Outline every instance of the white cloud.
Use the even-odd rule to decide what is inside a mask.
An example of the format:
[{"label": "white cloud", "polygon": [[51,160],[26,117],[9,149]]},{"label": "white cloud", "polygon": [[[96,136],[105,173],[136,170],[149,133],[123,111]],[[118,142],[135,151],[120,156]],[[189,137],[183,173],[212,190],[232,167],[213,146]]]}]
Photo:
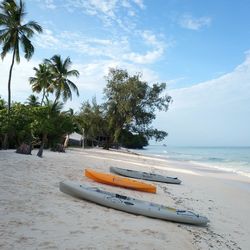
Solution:
[{"label": "white cloud", "polygon": [[44,2],[44,6],[45,4],[46,8],[51,9],[55,9],[57,7],[54,2],[54,0],[45,0]]},{"label": "white cloud", "polygon": [[161,39],[160,36],[156,38],[156,35],[149,31],[142,31],[144,32],[139,32],[139,33],[145,44],[149,45],[153,49],[144,53],[130,52],[123,55],[123,58],[126,60],[132,61],[132,62],[140,64],[150,64],[156,62],[164,53],[167,46]]},{"label": "white cloud", "polygon": [[[125,31],[130,31],[135,27],[134,20],[132,20],[136,15],[137,10],[135,7],[139,8],[144,10],[145,7],[142,0],[77,0],[79,1],[73,0],[67,0],[64,6],[71,12],[76,10],[80,10],[89,15],[95,16],[101,20],[105,26],[111,26],[112,24],[116,24]],[[134,7],[132,3],[136,6]]]},{"label": "white cloud", "polygon": [[[82,102],[87,100],[91,100],[92,97],[96,96],[99,102],[103,102],[102,97],[103,90],[106,84],[104,76],[108,74],[109,68],[120,68],[127,69],[130,74],[134,74],[140,72],[142,73],[142,79],[149,82],[154,82],[158,81],[158,77],[156,73],[149,69],[144,67],[136,66],[132,64],[119,60],[108,59],[110,60],[98,60],[93,62],[82,64],[73,64],[71,67],[78,70],[80,74],[80,78],[72,78],[72,80],[78,87],[80,93],[80,97],[73,96],[73,101],[68,101],[65,107],[70,107],[78,110]],[[30,61],[26,61],[22,56],[20,65],[15,64],[12,77],[12,82],[11,86],[12,92],[12,100],[17,101],[24,102],[30,94],[32,94],[31,88],[29,82],[29,77],[34,76],[34,72],[33,67],[38,67],[36,66],[43,61],[39,61],[32,59]],[[9,53],[4,60],[5,61],[0,61],[0,67],[1,71],[0,78],[0,94],[6,101],[8,94],[7,89],[8,75],[9,69],[11,62],[11,56]]]},{"label": "white cloud", "polygon": [[[12,91],[12,100],[15,101],[25,101],[27,97],[31,94],[31,88],[29,82],[29,76],[33,76],[34,72],[33,71],[33,67],[36,67],[38,63],[37,61],[33,60],[28,61],[22,57],[21,58],[21,63],[19,64],[14,64],[12,75],[11,89]],[[8,79],[8,75],[10,67],[11,61],[11,55],[9,54],[3,59],[5,60],[0,60],[0,67],[1,71],[0,78],[0,94],[7,102],[8,91],[7,87]]]},{"label": "white cloud", "polygon": [[62,44],[59,39],[55,36],[51,30],[47,29],[43,29],[43,33],[39,34],[39,36],[36,36],[35,41],[37,42],[40,47],[45,48],[50,48],[57,49],[59,47],[63,46],[63,42]]},{"label": "white cloud", "polygon": [[181,27],[188,29],[195,30],[200,30],[201,28],[210,26],[211,22],[212,21],[210,17],[205,17],[195,18],[188,14],[181,17],[180,22]]},{"label": "white cloud", "polygon": [[250,120],[250,90],[250,55],[247,54],[246,60],[231,72],[215,79],[186,88],[172,90],[168,92],[174,99],[169,111],[165,114],[161,113],[158,122],[160,124],[165,124],[164,127],[169,133],[168,144],[177,145],[211,145],[215,146],[246,145],[250,145],[250,132],[249,128]]},{"label": "white cloud", "polygon": [[[53,10],[57,8],[57,6],[54,1],[55,0],[34,0],[39,3],[40,7],[44,9],[49,9]],[[35,1],[33,0],[28,0],[31,1]]]},{"label": "white cloud", "polygon": [[[116,38],[110,39],[105,39],[86,37],[84,33],[76,32],[63,31],[60,33],[55,33],[49,29],[45,29],[43,34],[38,36],[36,40],[37,45],[43,48],[47,48],[57,50],[67,50],[77,52],[75,53],[96,57],[97,55],[101,59],[123,60],[131,63],[140,64],[150,64],[154,63],[161,58],[161,57],[165,52],[166,47],[168,46],[160,35],[157,36],[153,33],[149,31],[141,31],[136,33],[134,39],[137,39],[138,47],[142,52],[136,52],[136,47],[134,52],[131,48],[132,47],[128,37],[126,36],[121,36]],[[143,48],[146,52],[143,52]]]},{"label": "white cloud", "polygon": [[135,4],[136,4],[142,9],[146,8],[145,7],[144,2],[143,4],[143,0],[133,0]]}]

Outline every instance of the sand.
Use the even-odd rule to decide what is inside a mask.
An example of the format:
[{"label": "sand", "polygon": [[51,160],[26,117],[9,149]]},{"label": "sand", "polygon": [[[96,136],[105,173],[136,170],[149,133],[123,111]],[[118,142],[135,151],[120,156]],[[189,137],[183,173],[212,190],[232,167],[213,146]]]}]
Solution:
[{"label": "sand", "polygon": [[[0,245],[0,249],[133,249],[245,249],[249,249],[250,243],[250,179],[233,173],[225,172],[185,162],[177,162],[154,158],[128,153],[98,149],[69,149],[64,153],[59,153],[44,151],[44,158],[36,157],[37,150],[33,150],[31,155],[24,155],[16,154],[14,150],[0,151]],[[159,220],[130,214],[104,207],[69,196],[59,191],[59,182],[65,180],[73,180],[94,186],[98,186],[106,190],[137,198],[159,203],[180,209],[188,209],[208,217],[211,223],[206,227],[199,227]],[[122,167],[139,170],[149,171],[170,176],[178,176],[182,181],[181,185],[157,183],[157,193],[153,194],[130,190],[97,183],[82,175],[85,168],[92,168],[100,171],[109,172],[109,166]]]}]

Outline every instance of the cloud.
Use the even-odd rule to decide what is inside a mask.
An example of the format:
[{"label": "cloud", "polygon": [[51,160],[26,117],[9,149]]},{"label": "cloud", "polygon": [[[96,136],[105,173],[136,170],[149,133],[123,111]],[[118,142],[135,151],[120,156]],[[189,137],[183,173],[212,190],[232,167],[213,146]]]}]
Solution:
[{"label": "cloud", "polygon": [[141,36],[143,43],[151,47],[152,49],[144,53],[140,53],[134,52],[133,51],[123,54],[123,59],[126,60],[139,64],[151,64],[159,60],[164,53],[167,46],[167,44],[161,40],[160,36],[157,37],[155,34],[149,31],[141,31],[143,32],[139,32],[140,38]]},{"label": "cloud", "polygon": [[42,33],[35,37],[35,41],[38,45],[39,47],[44,48],[56,49],[63,46],[63,43],[60,42],[60,39],[55,36],[51,30],[47,29],[43,29],[43,33]]},{"label": "cloud", "polygon": [[[64,50],[73,51],[79,54],[87,55],[94,58],[98,57],[103,60],[103,59],[122,60],[135,64],[150,64],[154,63],[161,58],[164,53],[166,49],[169,45],[164,41],[160,34],[156,36],[153,32],[149,31],[139,31],[135,33],[133,37],[123,36],[118,37],[114,37],[111,39],[102,39],[94,37],[89,37],[84,34],[80,32],[64,31],[57,33],[49,29],[45,29],[43,34],[36,37],[36,43],[39,47],[51,49],[57,51]],[[136,47],[132,52],[131,45],[131,41],[137,41],[138,47],[141,52],[140,53],[136,51]]]},{"label": "cloud", "polygon": [[64,6],[71,12],[78,10],[80,10],[86,14],[97,17],[101,20],[104,25],[108,27],[114,24],[116,24],[125,31],[129,31],[135,27],[133,17],[135,17],[138,8],[142,10],[146,7],[145,6],[142,0],[99,0],[67,0]]},{"label": "cloud", "polygon": [[141,9],[145,9],[145,4],[144,6],[143,0],[133,0],[135,4],[137,4]]},{"label": "cloud", "polygon": [[195,18],[188,14],[187,14],[183,16],[182,16],[179,23],[180,23],[181,27],[192,30],[196,30],[196,31],[201,29],[201,28],[210,26],[211,22],[212,21],[210,17],[205,17]]},{"label": "cloud", "polygon": [[186,88],[172,90],[168,92],[173,98],[173,102],[169,110],[166,114],[160,113],[158,123],[162,125],[169,133],[168,143],[174,145],[182,145],[186,146],[191,145],[197,146],[201,145],[206,146],[221,146],[225,145],[232,146],[249,145],[250,139],[249,125],[250,123],[250,107],[249,103],[250,97],[250,54],[247,52],[245,61],[231,72],[220,77]]},{"label": "cloud", "polygon": [[[29,82],[29,77],[34,75],[33,68],[37,66],[39,62],[35,60],[31,59],[33,60],[28,61],[23,57],[21,55],[21,61],[19,65],[15,63],[13,68],[11,85],[12,95],[12,100],[15,101],[25,101],[27,97],[31,94],[31,88]],[[8,75],[11,63],[11,55],[9,54],[3,59],[5,60],[0,60],[0,67],[1,71],[0,78],[0,94],[7,102],[8,91],[7,87],[8,79]]]},{"label": "cloud", "polygon": [[[158,81],[158,77],[156,73],[146,67],[136,66],[132,64],[125,62],[121,60],[116,60],[111,59],[107,60],[97,60],[92,62],[86,63],[79,63],[77,64],[73,62],[72,69],[77,69],[80,73],[80,78],[72,78],[72,80],[77,86],[79,90],[80,94],[79,98],[73,95],[73,101],[68,101],[65,107],[70,107],[78,110],[82,102],[87,100],[91,100],[96,95],[98,102],[102,102],[103,90],[106,85],[106,80],[105,82],[104,76],[108,74],[109,68],[120,68],[127,69],[130,75],[140,72],[142,73],[142,80],[150,82],[154,82]],[[29,82],[29,77],[34,76],[34,72],[33,67],[37,67],[42,61],[38,61],[32,58],[29,62],[21,56],[21,63],[14,65],[11,88],[12,90],[12,100],[15,101],[25,102],[28,96],[32,93],[31,88]],[[0,94],[6,101],[8,94],[7,89],[8,75],[9,69],[11,62],[11,56],[9,53],[4,60],[0,62],[1,73],[0,76]]]},{"label": "cloud", "polygon": [[[56,5],[54,0],[35,0],[37,2],[38,2],[40,7],[44,9],[49,9],[53,10],[57,8],[57,5]],[[30,1],[34,1],[34,0],[28,0]]]}]

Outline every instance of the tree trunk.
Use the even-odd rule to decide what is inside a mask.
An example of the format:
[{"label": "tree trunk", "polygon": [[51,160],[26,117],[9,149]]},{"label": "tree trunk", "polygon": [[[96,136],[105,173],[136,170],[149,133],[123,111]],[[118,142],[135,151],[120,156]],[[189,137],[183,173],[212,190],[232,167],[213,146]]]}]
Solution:
[{"label": "tree trunk", "polygon": [[[8,87],[8,128],[9,126],[10,111],[11,105],[11,84],[12,72],[14,64],[15,55],[16,53],[16,49],[14,49],[13,53],[12,60],[9,72]],[[8,133],[5,133],[4,136],[3,148],[6,149],[8,149]]]},{"label": "tree trunk", "polygon": [[3,149],[7,150],[8,148],[8,133],[5,133],[4,136],[3,145]]},{"label": "tree trunk", "polygon": [[69,139],[69,135],[67,133],[64,143],[63,147],[64,145],[64,148],[67,148],[68,146]]},{"label": "tree trunk", "polygon": [[8,87],[8,114],[10,113],[11,101],[11,84],[12,72],[14,64],[15,55],[16,53],[16,49],[14,49],[12,59],[11,66],[9,72]]},{"label": "tree trunk", "polygon": [[38,152],[37,155],[37,156],[42,158],[44,146],[44,143],[42,142]]},{"label": "tree trunk", "polygon": [[42,140],[41,145],[37,154],[38,157],[42,157],[43,153],[44,146],[47,140],[47,133],[44,133],[43,136]]},{"label": "tree trunk", "polygon": [[32,145],[30,144],[23,143],[17,148],[16,153],[22,154],[31,155],[31,151]]}]

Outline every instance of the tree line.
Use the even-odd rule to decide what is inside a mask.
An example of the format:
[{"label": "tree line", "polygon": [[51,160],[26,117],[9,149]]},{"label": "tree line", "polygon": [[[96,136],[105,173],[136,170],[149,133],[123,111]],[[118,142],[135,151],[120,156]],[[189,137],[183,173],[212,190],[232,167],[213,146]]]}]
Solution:
[{"label": "tree line", "polygon": [[0,148],[20,148],[23,144],[30,145],[30,151],[33,146],[39,145],[38,156],[42,156],[43,148],[47,147],[55,149],[57,145],[62,145],[66,135],[75,132],[82,133],[83,128],[87,144],[102,146],[106,148],[123,146],[130,148],[141,148],[147,145],[150,138],[161,140],[168,136],[166,132],[155,129],[152,125],[157,110],[166,111],[172,99],[164,91],[166,87],[165,83],[156,83],[151,86],[146,82],[141,80],[142,75],[138,73],[130,76],[126,69],[111,68],[107,76],[105,76],[106,86],[103,91],[104,103],[98,104],[95,99],[83,102],[79,112],[75,113],[72,109],[65,111],[62,106],[71,98],[74,91],[79,97],[79,91],[77,86],[70,78],[79,76],[79,71],[71,69],[72,63],[68,56],[65,60],[59,55],[54,55],[50,59],[46,59],[36,67],[33,68],[34,74],[29,80],[32,92],[25,103],[11,102],[11,79],[14,62],[20,63],[19,47],[23,48],[26,59],[30,59],[34,52],[34,48],[30,40],[35,32],[42,33],[42,27],[34,21],[22,24],[25,8],[23,1],[5,0],[0,4],[0,44],[2,48],[1,56],[3,60],[7,53],[12,53],[12,59],[10,67],[8,82],[8,102],[0,97]]}]

